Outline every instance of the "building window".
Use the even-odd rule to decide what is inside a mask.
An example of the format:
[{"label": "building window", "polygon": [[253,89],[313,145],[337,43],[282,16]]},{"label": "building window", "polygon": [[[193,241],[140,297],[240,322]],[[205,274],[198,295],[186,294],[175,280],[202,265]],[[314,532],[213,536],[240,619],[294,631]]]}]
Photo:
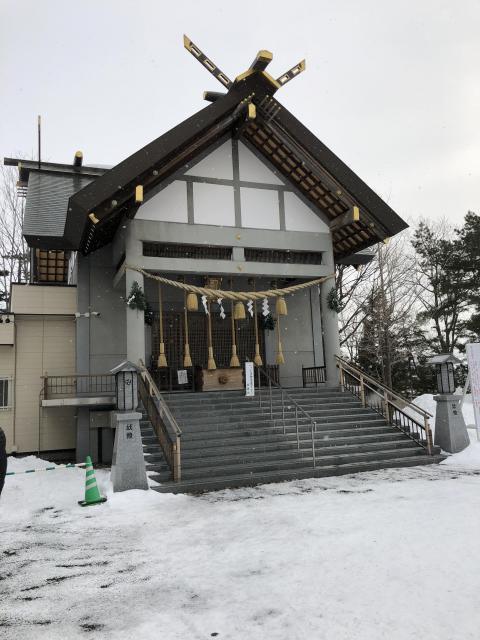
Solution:
[{"label": "building window", "polygon": [[228,247],[212,245],[193,245],[187,244],[165,243],[143,242],[143,255],[148,257],[171,258],[207,259],[212,260],[232,260],[232,248]]},{"label": "building window", "polygon": [[11,408],[11,403],[10,392],[12,387],[12,383],[11,379],[7,378],[0,378],[0,409],[7,409]]},{"label": "building window", "polygon": [[245,260],[252,262],[281,263],[289,264],[322,265],[322,252],[302,251],[267,249],[249,248],[245,248]]}]

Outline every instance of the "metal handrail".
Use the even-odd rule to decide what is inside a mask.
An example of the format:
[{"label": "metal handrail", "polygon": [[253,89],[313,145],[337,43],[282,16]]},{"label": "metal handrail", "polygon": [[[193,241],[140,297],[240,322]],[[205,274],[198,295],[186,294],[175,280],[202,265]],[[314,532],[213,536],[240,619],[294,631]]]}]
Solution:
[{"label": "metal handrail", "polygon": [[[413,440],[419,442],[419,436],[415,437],[411,432],[412,422],[415,427],[425,432],[425,445],[420,442],[427,450],[429,455],[433,455],[433,440],[428,417],[434,417],[430,413],[400,395],[379,381],[365,373],[360,369],[347,362],[339,356],[335,356],[340,372],[340,384],[342,388],[346,388],[345,374],[349,376],[358,382],[351,391],[359,396],[363,407],[367,407],[367,397],[365,393],[365,388],[380,397],[380,411],[373,401],[368,402],[370,407],[382,414],[390,424],[397,427]],[[423,418],[423,425],[405,412],[406,407],[417,413]],[[399,406],[392,398],[398,399],[403,406]],[[395,422],[395,414],[399,414],[400,421]],[[371,384],[375,385],[377,388],[372,387]]]},{"label": "metal handrail", "polygon": [[299,427],[298,416],[299,411],[310,421],[311,433],[311,442],[313,466],[315,469],[316,465],[315,440],[314,435],[317,429],[317,424],[313,417],[301,407],[295,399],[283,389],[284,388],[271,377],[266,370],[261,367],[257,367],[257,375],[259,399],[260,403],[260,408],[262,408],[261,375],[262,373],[268,381],[270,402],[270,419],[273,421],[275,429],[276,420],[273,416],[273,407],[272,384],[281,391],[282,413],[282,418],[284,434],[286,433],[285,420],[285,397],[295,406],[295,421],[297,445],[297,449],[300,449]]},{"label": "metal handrail", "polygon": [[334,356],[338,362],[341,363],[341,368],[348,368],[353,372],[361,375],[372,383],[378,386],[383,390],[388,392],[391,396],[396,398],[424,416],[433,417],[433,415],[418,405],[397,393],[397,392],[380,381],[370,376],[360,369],[356,367],[339,356]]}]

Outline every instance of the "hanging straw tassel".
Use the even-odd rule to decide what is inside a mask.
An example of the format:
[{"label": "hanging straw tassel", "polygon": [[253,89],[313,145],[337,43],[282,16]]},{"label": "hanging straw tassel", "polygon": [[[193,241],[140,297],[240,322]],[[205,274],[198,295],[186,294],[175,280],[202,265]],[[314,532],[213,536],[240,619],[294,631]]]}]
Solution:
[{"label": "hanging straw tassel", "polygon": [[277,297],[276,302],[276,310],[277,316],[283,315],[284,316],[288,315],[287,307],[285,299],[282,295],[281,297]]},{"label": "hanging straw tassel", "polygon": [[186,293],[184,293],[184,314],[185,336],[184,354],[183,365],[185,368],[192,367],[192,362],[190,354],[189,340],[188,327],[188,319]]},{"label": "hanging straw tassel", "polygon": [[236,350],[236,345],[232,343],[232,354],[230,362],[230,367],[234,368],[236,367],[240,367],[240,363]]},{"label": "hanging straw tassel", "polygon": [[208,302],[208,313],[207,317],[208,333],[208,357],[207,370],[216,370],[216,364],[214,359],[212,341],[212,326],[211,322],[210,303]]},{"label": "hanging straw tassel", "polygon": [[[232,300],[231,309],[231,317],[232,339],[232,355],[230,361],[230,367],[240,367],[240,363],[239,359],[237,355],[236,340],[235,328],[234,307],[233,301]],[[232,289],[232,283],[231,286]]]},{"label": "hanging straw tassel", "polygon": [[159,354],[157,364],[159,368],[163,368],[167,367],[167,360],[165,354],[164,338],[163,327],[163,315],[162,296],[161,287],[160,284],[158,288],[159,302],[159,315],[160,337]]},{"label": "hanging straw tassel", "polygon": [[283,364],[285,363],[285,359],[283,353],[281,341],[280,336],[280,319],[281,318],[277,317],[277,347],[276,364]]},{"label": "hanging straw tassel", "polygon": [[237,301],[235,304],[234,311],[234,319],[237,320],[242,320],[246,318],[245,308],[243,303],[241,301]]},{"label": "hanging straw tassel", "polygon": [[[254,364],[259,367],[263,366],[263,362],[260,353],[258,333],[258,322],[257,309],[256,300],[254,300],[254,318],[255,340],[255,347]],[[255,290],[255,280],[254,282],[254,292]]]},{"label": "hanging straw tassel", "polygon": [[186,303],[186,308],[188,311],[193,312],[198,311],[198,298],[196,294],[192,292],[191,292],[187,294]]}]

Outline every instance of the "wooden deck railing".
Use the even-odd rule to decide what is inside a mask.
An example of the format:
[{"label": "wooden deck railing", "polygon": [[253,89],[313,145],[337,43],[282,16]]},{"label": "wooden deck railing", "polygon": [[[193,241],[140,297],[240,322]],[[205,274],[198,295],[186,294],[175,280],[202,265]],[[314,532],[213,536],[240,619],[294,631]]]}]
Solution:
[{"label": "wooden deck railing", "polygon": [[165,459],[171,471],[173,480],[176,481],[181,481],[181,438],[182,432],[155,383],[150,373],[146,368],[142,360],[139,363],[139,370],[138,383],[139,395],[165,457]]},{"label": "wooden deck railing", "polygon": [[433,443],[431,430],[429,424],[429,419],[432,415],[414,403],[403,397],[382,383],[340,357],[336,356],[337,365],[340,372],[340,383],[342,387],[358,397],[364,407],[370,407],[385,417],[388,423],[398,428],[409,437],[428,450],[429,455],[433,455]]}]

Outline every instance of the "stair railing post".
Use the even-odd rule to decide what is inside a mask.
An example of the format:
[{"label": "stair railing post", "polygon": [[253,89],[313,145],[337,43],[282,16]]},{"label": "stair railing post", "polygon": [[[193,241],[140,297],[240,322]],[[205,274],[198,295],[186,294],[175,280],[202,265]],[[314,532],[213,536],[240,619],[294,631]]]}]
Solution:
[{"label": "stair railing post", "polygon": [[298,407],[299,406],[295,405],[295,419],[296,427],[297,443],[297,447],[298,451],[300,449],[299,436],[298,416]]},{"label": "stair railing post", "polygon": [[312,421],[311,426],[311,430],[312,450],[313,466],[315,469],[316,465],[315,442],[315,437],[314,433],[316,430],[316,422]]},{"label": "stair railing post", "polygon": [[344,372],[341,360],[338,361],[339,371],[339,378],[341,390],[343,391],[345,390],[344,385]]},{"label": "stair railing post", "polygon": [[180,439],[177,435],[174,445],[173,443],[173,467],[174,467],[173,471],[174,481],[178,483],[181,479],[181,448]]},{"label": "stair railing post", "polygon": [[388,401],[388,391],[384,389],[384,399],[383,397],[384,403],[384,414],[387,421],[388,422],[390,422],[389,399]]},{"label": "stair railing post", "polygon": [[424,415],[424,427],[426,435],[427,449],[428,454],[432,456],[432,435],[430,427],[429,422],[428,416]]},{"label": "stair railing post", "polygon": [[271,379],[269,376],[269,384],[270,402],[270,414],[272,420],[273,418],[273,405],[272,390]]},{"label": "stair railing post", "polygon": [[261,384],[261,378],[260,369],[258,366],[257,371],[257,384],[258,388],[259,400],[260,408],[262,408],[262,403]]},{"label": "stair railing post", "polygon": [[360,397],[362,405],[364,408],[366,406],[365,399],[365,392],[364,379],[363,375],[360,375]]}]

